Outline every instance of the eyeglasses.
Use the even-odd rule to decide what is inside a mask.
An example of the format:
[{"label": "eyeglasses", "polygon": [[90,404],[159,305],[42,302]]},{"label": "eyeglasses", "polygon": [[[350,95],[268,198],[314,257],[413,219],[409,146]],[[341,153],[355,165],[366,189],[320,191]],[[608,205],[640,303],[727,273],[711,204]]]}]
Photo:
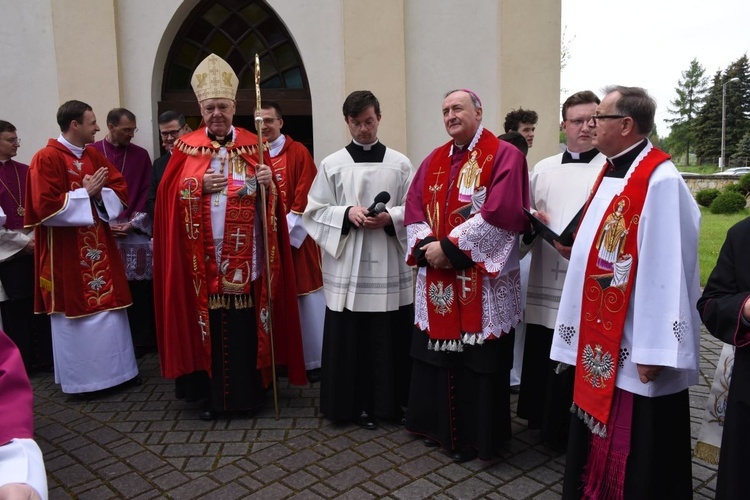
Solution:
[{"label": "eyeglasses", "polygon": [[118,128],[123,132],[126,134],[134,134],[138,132],[138,128],[124,128],[116,127]]},{"label": "eyeglasses", "polygon": [[596,127],[597,121],[597,120],[610,119],[620,119],[625,118],[628,116],[626,115],[600,115],[594,114],[589,117],[588,120],[592,122]]},{"label": "eyeglasses", "polygon": [[566,120],[567,122],[576,127],[580,127],[590,119],[588,118],[586,119],[572,119]]},{"label": "eyeglasses", "polygon": [[268,117],[270,118],[265,118],[262,120],[265,125],[271,125],[278,119],[276,118],[272,118]]},{"label": "eyeglasses", "polygon": [[172,137],[177,139],[178,135],[182,129],[180,129],[176,130],[164,131],[160,132],[160,136],[165,139],[171,136]]},{"label": "eyeglasses", "polygon": [[365,121],[360,123],[354,120],[348,121],[349,125],[355,129],[358,129],[362,127],[368,128],[368,129],[373,127],[377,124],[377,120],[373,119],[374,118],[370,118]]},{"label": "eyeglasses", "polygon": [[8,138],[4,140],[12,145],[20,145],[21,143],[21,139],[17,137],[13,138]]}]

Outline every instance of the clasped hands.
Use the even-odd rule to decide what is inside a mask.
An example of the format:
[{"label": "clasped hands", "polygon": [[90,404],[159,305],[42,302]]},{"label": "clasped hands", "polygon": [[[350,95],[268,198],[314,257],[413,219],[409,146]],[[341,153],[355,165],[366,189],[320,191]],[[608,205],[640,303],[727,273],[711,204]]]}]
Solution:
[{"label": "clasped hands", "polygon": [[425,258],[430,266],[437,269],[448,269],[452,268],[451,263],[443,251],[439,241],[433,241],[419,248],[419,250],[425,250]]},{"label": "clasped hands", "polygon": [[392,223],[391,215],[386,211],[373,216],[367,216],[368,209],[360,206],[354,206],[349,209],[348,216],[349,220],[356,228],[375,229],[382,228]]},{"label": "clasped hands", "polygon": [[[203,187],[202,192],[205,194],[210,194],[223,191],[228,186],[228,180],[223,173],[217,173],[213,168],[209,168],[205,173],[203,179]],[[255,175],[258,183],[263,186],[268,187],[272,181],[272,171],[270,167],[263,164],[256,165]]]}]

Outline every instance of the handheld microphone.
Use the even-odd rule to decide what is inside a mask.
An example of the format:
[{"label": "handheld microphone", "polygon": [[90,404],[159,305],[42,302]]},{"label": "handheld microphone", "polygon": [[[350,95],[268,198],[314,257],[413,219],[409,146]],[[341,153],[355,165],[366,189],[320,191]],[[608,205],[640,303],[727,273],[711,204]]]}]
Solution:
[{"label": "handheld microphone", "polygon": [[385,204],[382,202],[378,202],[374,207],[367,212],[366,216],[368,217],[372,217],[377,215],[383,212],[385,212],[386,208]]},{"label": "handheld microphone", "polygon": [[[379,203],[385,204],[389,201],[391,197],[389,193],[385,191],[381,191],[383,192],[378,193],[374,199],[373,203],[368,209],[368,215],[370,217],[369,212],[373,211]],[[384,208],[381,212],[385,209]]]}]

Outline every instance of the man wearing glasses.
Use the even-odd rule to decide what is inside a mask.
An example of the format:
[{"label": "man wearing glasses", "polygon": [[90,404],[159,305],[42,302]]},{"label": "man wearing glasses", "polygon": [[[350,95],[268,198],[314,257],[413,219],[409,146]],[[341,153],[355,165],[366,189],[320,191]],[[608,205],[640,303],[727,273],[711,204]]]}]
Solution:
[{"label": "man wearing glasses", "polygon": [[183,135],[191,131],[191,128],[187,125],[185,117],[181,114],[171,110],[167,110],[158,117],[158,126],[163,147],[167,152],[154,161],[152,171],[148,196],[146,203],[146,211],[153,220],[154,211],[157,189],[165,170],[171,156],[175,141]]},{"label": "man wearing glasses", "polygon": [[148,152],[143,148],[131,143],[134,136],[137,131],[136,116],[126,108],[116,108],[109,111],[107,118],[108,134],[101,140],[92,145],[123,175],[128,187],[128,205],[110,225],[122,258],[134,304],[127,310],[136,357],[140,357],[156,347],[156,342],[153,311],[152,256],[150,240],[152,229],[152,218],[146,213],[146,201],[148,194],[152,165]]},{"label": "man wearing glasses", "polygon": [[49,370],[52,366],[52,350],[49,318],[45,315],[34,315],[34,230],[24,228],[24,204],[26,196],[25,190],[28,166],[14,160],[21,142],[15,126],[9,122],[0,119],[0,211],[4,212],[3,222],[0,226],[0,310],[2,317],[2,328],[19,348],[26,370],[30,373],[37,369]]},{"label": "man wearing glasses", "polygon": [[325,298],[327,306],[325,316],[320,397],[321,411],[329,419],[335,421],[352,420],[365,430],[377,429],[377,419],[400,420],[402,408],[406,405],[409,375],[409,343],[413,313],[412,271],[405,261],[406,231],[404,225],[404,203],[414,172],[411,162],[402,154],[383,145],[377,135],[381,117],[379,100],[369,91],[355,91],[346,98],[343,107],[343,115],[352,138],[351,143],[323,160],[311,187],[303,219],[306,231],[321,247]]},{"label": "man wearing glasses", "polygon": [[272,163],[273,174],[278,185],[286,216],[290,240],[300,314],[304,354],[308,380],[311,383],[320,381],[320,375],[325,307],[325,297],[323,291],[320,250],[314,240],[309,237],[303,225],[302,216],[307,205],[308,193],[317,172],[317,168],[309,151],[302,143],[294,141],[290,136],[281,133],[284,122],[280,105],[272,101],[263,101],[261,113],[263,123],[261,132],[264,140],[268,142]]},{"label": "man wearing glasses", "polygon": [[653,128],[656,103],[642,88],[617,86],[606,88],[606,95],[588,122],[593,129],[593,145],[607,157],[607,166],[597,180],[576,235],[557,317],[550,356],[553,360],[575,366],[573,408],[578,416],[571,419],[562,498],[603,498],[618,495],[627,498],[688,498],[692,496],[689,386],[698,383],[700,322],[695,305],[700,294],[697,249],[701,212],[668,155],[654,147],[647,138]]},{"label": "man wearing glasses", "polygon": [[[541,429],[543,439],[556,449],[566,449],[573,384],[572,369],[555,375],[554,368],[559,363],[550,361],[549,355],[558,307],[569,261],[559,253],[556,248],[542,238],[531,236],[531,243],[527,235],[521,251],[530,249],[532,254],[525,310],[526,330],[523,365],[517,414],[521,418],[527,419],[529,428]],[[567,98],[562,107],[562,128],[566,135],[566,151],[542,160],[530,172],[530,187],[531,207],[537,217],[558,234],[562,233],[583,206],[606,159],[593,145],[593,128],[588,120],[601,100],[589,90],[576,93]]]}]

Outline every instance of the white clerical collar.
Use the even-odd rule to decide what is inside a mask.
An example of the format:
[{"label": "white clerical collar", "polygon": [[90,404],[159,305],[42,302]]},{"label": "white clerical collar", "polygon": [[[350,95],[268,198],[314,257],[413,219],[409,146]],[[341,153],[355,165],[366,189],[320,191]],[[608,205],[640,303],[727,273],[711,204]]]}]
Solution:
[{"label": "white clerical collar", "polygon": [[362,147],[364,151],[370,151],[374,145],[376,145],[379,141],[377,138],[373,143],[369,144],[364,144],[360,143],[353,139],[352,142],[358,146]]},{"label": "white clerical collar", "polygon": [[81,147],[74,145],[67,140],[61,133],[57,140],[73,153],[77,158],[81,158],[86,147]]},{"label": "white clerical collar", "polygon": [[611,157],[608,157],[609,160],[613,160],[624,155],[635,148],[643,143],[643,139],[638,141],[637,142],[621,152]]},{"label": "white clerical collar", "polygon": [[[228,141],[233,141],[234,139],[234,135],[235,129],[233,125],[230,125],[230,127],[229,131],[225,137],[224,135],[224,139],[228,137]],[[209,130],[206,126],[205,131],[207,136],[209,136]],[[210,134],[214,136],[216,135],[214,134]]]},{"label": "white clerical collar", "polygon": [[277,157],[280,152],[285,144],[286,139],[284,134],[280,134],[275,140],[269,143],[269,149],[271,157]]},{"label": "white clerical collar", "polygon": [[567,148],[566,150],[573,160],[579,160],[582,153],[580,152],[574,152]]},{"label": "white clerical collar", "polygon": [[[481,136],[484,129],[481,123],[468,147],[468,151],[472,151]],[[448,156],[452,156],[453,154],[454,146],[459,148],[464,145],[457,145],[453,143],[450,148]]]}]

